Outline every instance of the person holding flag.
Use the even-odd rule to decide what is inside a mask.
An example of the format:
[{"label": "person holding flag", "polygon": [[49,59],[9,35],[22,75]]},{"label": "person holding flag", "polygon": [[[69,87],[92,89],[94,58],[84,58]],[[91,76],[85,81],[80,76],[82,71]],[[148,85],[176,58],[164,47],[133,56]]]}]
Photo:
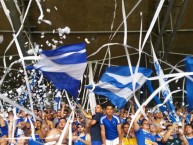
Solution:
[{"label": "person holding flag", "polygon": [[[135,119],[133,125],[133,129],[134,127],[135,134],[137,141],[138,145],[159,145],[156,142],[155,138],[150,132],[150,125],[149,121],[144,118],[141,123],[141,128],[138,123],[138,122],[142,114],[140,112]],[[144,109],[145,111],[145,106]]]}]

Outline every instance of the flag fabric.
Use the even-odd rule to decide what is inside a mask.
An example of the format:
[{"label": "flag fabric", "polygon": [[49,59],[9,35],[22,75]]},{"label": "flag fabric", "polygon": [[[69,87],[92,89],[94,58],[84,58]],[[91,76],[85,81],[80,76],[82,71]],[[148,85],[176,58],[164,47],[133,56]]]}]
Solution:
[{"label": "flag fabric", "polygon": [[[96,94],[105,96],[110,100],[112,104],[120,108],[123,108],[128,100],[130,99],[137,90],[141,88],[141,86],[145,83],[146,79],[146,77],[148,77],[151,75],[152,71],[152,70],[140,67],[138,68],[138,72],[135,74],[133,74],[133,78],[131,75],[130,71],[129,66],[110,66],[112,67],[107,67],[105,72],[98,83],[94,85],[90,85],[86,86],[87,88],[92,89],[93,87],[93,92]],[[133,90],[132,81],[134,80],[134,78],[136,83],[135,90]],[[132,67],[132,69],[133,73],[134,73],[136,68],[134,67]]]},{"label": "flag fabric", "polygon": [[[159,82],[161,86],[163,84],[168,80],[164,78],[164,74],[162,69],[155,54],[154,50],[152,51],[153,55],[153,59],[154,65],[156,72],[157,76],[159,76]],[[171,97],[170,95],[170,100],[169,98],[166,104],[167,108],[169,112],[169,116],[171,121],[174,122],[180,122],[180,121],[177,117],[175,110],[175,108]],[[162,88],[161,92],[162,90],[162,95],[165,99],[171,92],[170,89],[168,84],[167,84]]]},{"label": "flag fabric", "polygon": [[62,92],[58,91],[54,98],[54,103],[53,107],[55,108],[52,108],[56,111],[59,111],[57,110],[61,109],[61,93]]},{"label": "flag fabric", "polygon": [[[154,92],[154,90],[152,86],[150,81],[148,80],[147,79],[146,83],[151,94],[152,93]],[[156,95],[153,99],[156,104],[159,105],[157,104],[162,104],[158,96]],[[162,106],[159,107],[159,108],[162,112],[162,113],[166,112],[166,108]]]},{"label": "flag fabric", "polygon": [[[186,96],[186,104],[188,105],[187,109],[188,107],[188,112],[191,112],[193,109],[193,88],[192,90],[193,83],[190,79],[186,78],[186,93],[187,91]],[[186,72],[193,72],[193,57],[188,56],[187,58],[186,56],[185,65]]]},{"label": "flag fabric", "polygon": [[58,89],[65,89],[68,93],[74,97],[78,97],[78,90],[80,83],[80,81],[82,77],[86,67],[87,63],[87,58],[86,54],[85,43],[76,43],[78,44],[65,45],[53,50],[43,50],[40,55],[42,59],[36,64],[33,66],[37,69],[41,70],[44,76],[53,83],[57,90]]}]

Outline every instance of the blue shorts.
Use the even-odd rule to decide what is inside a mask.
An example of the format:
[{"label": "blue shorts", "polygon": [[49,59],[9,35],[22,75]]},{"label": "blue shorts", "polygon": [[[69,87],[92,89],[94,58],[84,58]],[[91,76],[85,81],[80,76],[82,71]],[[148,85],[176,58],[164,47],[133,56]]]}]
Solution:
[{"label": "blue shorts", "polygon": [[102,143],[102,141],[91,141],[92,143],[92,145],[101,145]]}]

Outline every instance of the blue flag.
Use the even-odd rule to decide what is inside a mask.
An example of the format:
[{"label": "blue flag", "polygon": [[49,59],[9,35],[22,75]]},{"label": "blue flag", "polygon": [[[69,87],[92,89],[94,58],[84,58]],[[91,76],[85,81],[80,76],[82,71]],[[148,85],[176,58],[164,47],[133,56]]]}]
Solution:
[{"label": "blue flag", "polygon": [[[188,106],[188,112],[192,111],[193,109],[193,88],[192,90],[193,83],[192,81],[186,78],[186,92],[187,90],[186,98],[186,102]],[[189,57],[191,56],[187,57],[186,58],[185,65],[186,69],[186,72],[193,72],[193,57]]]},{"label": "blue flag", "polygon": [[[148,88],[151,94],[152,92],[153,94],[154,90],[152,86],[150,81],[148,79],[146,82]],[[162,104],[158,96],[156,96],[158,95],[154,96],[153,101],[154,99],[154,101],[158,106],[158,104]],[[159,107],[163,114],[166,110],[166,108],[162,106]]]},{"label": "blue flag", "polygon": [[[102,76],[99,82],[93,86],[87,85],[86,87],[91,89],[93,87],[93,92],[99,95],[102,95],[107,97],[111,102],[111,103],[120,108],[123,108],[128,100],[132,97],[135,92],[136,91],[141,88],[141,86],[145,83],[146,79],[146,77],[148,77],[151,75],[152,71],[152,70],[140,67],[139,66],[138,71],[135,75],[134,73],[132,78],[129,68],[129,66],[114,66],[112,67],[107,67],[105,72]],[[136,84],[135,89],[136,90],[133,90],[132,81],[135,79]],[[132,67],[133,74],[135,71],[135,67]]]},{"label": "blue flag", "polygon": [[61,109],[61,93],[62,92],[58,91],[54,98],[54,103],[53,107],[55,108],[52,108],[56,111],[59,111],[57,110]]},{"label": "blue flag", "polygon": [[[156,72],[157,76],[159,76],[159,81],[160,85],[164,85],[162,84],[166,83],[167,79],[165,78],[164,77],[164,73],[159,63],[155,53],[153,49],[152,48],[153,57],[154,65]],[[167,108],[169,112],[169,116],[171,121],[173,122],[177,122],[180,123],[180,121],[176,114],[175,109],[172,98],[172,97],[171,95],[169,100],[168,98],[168,101],[166,103]],[[162,89],[162,95],[165,99],[171,92],[168,84],[166,84]]]},{"label": "blue flag", "polygon": [[41,55],[42,59],[36,64],[33,66],[37,69],[41,70],[44,76],[49,80],[55,85],[56,89],[65,89],[68,93],[74,97],[78,97],[78,91],[81,79],[85,70],[87,63],[87,59],[85,47],[85,43],[77,43],[79,44],[65,45],[60,47],[54,50],[46,50],[42,51],[40,55]]}]

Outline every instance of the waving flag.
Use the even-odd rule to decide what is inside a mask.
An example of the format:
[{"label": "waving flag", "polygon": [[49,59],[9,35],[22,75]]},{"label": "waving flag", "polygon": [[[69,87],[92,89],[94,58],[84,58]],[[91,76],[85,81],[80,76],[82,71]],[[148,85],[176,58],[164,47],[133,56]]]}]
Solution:
[{"label": "waving flag", "polygon": [[[138,71],[135,75],[134,73],[132,78],[129,68],[129,66],[114,66],[112,67],[107,67],[105,72],[102,76],[99,82],[93,86],[88,85],[87,88],[93,88],[93,92],[99,95],[102,95],[107,97],[114,105],[120,107],[118,108],[123,108],[128,100],[130,99],[137,90],[141,88],[141,86],[145,83],[146,79],[146,77],[148,77],[151,75],[152,71],[152,70],[140,67],[139,66]],[[134,78],[136,81],[136,83],[135,90],[133,90],[132,82]],[[133,74],[135,71],[135,67],[132,67]]]},{"label": "waving flag", "polygon": [[[193,83],[190,79],[186,79],[186,92],[187,90],[186,98],[186,102],[188,106],[188,110],[189,112],[193,110],[193,88],[192,90]],[[187,73],[188,72],[193,72],[193,57],[189,57],[191,56],[187,57],[186,58],[185,65]]]},{"label": "waving flag", "polygon": [[61,109],[61,93],[62,92],[58,91],[54,98],[54,102],[53,109],[57,111],[59,110],[57,109]]},{"label": "waving flag", "polygon": [[33,66],[37,69],[41,70],[44,76],[54,84],[57,89],[65,89],[68,93],[74,97],[77,97],[79,85],[87,64],[85,45],[85,43],[77,43],[79,44],[75,44],[62,46],[54,50],[48,50],[42,51],[40,55],[41,55],[42,59],[36,64]]},{"label": "waving flag", "polygon": [[[158,61],[154,51],[153,49],[153,45],[152,44],[152,49],[153,57],[154,65],[156,72],[157,76],[159,76],[159,81],[160,85],[164,84],[167,80],[168,79],[164,79],[164,74],[162,69]],[[169,112],[169,116],[172,122],[178,122],[179,124],[180,120],[177,117],[175,110],[175,108],[171,97],[170,95],[170,99],[167,101],[166,105]],[[162,95],[165,99],[171,92],[168,84],[166,84],[162,89]]]}]

